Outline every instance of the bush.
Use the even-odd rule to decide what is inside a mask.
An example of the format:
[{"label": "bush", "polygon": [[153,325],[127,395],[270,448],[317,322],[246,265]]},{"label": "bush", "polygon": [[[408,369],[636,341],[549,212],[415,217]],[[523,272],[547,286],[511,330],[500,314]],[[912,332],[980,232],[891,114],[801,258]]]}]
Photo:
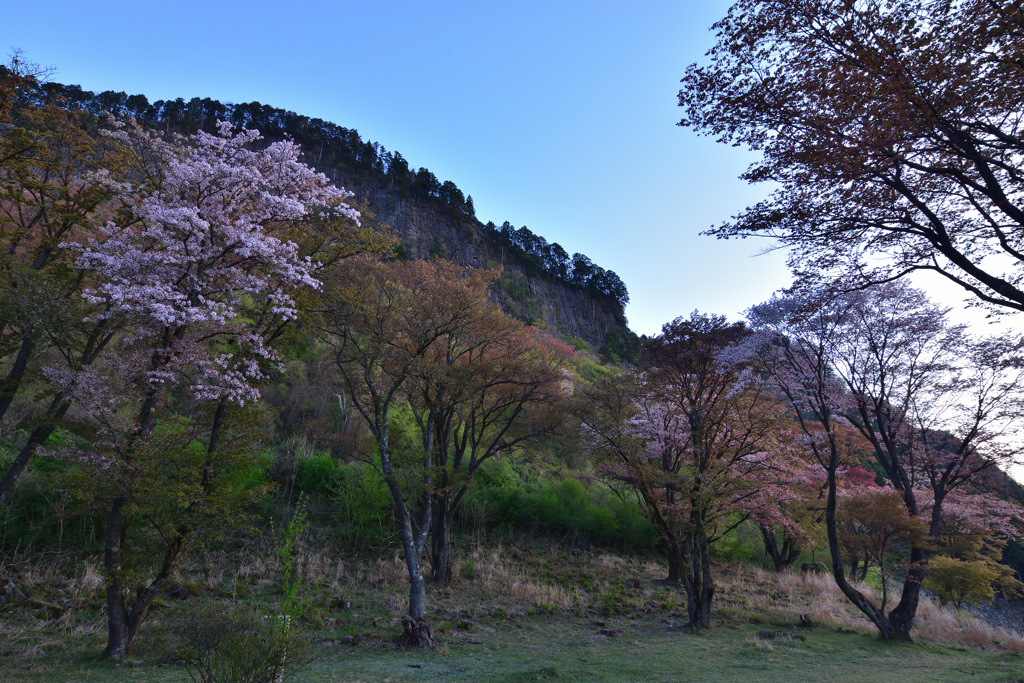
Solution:
[{"label": "bush", "polygon": [[356,462],[337,467],[332,490],[334,498],[338,505],[337,517],[341,527],[340,533],[346,537],[349,543],[359,545],[377,544],[394,534],[391,512],[392,506],[392,499],[382,476],[371,465]]},{"label": "bush", "polygon": [[192,680],[197,683],[275,683],[286,679],[305,668],[309,660],[310,645],[307,637],[292,621],[288,615],[262,615],[249,606],[234,605],[226,609],[219,605],[212,604],[189,612],[175,627],[176,654],[183,661]]},{"label": "bush", "polygon": [[[764,543],[758,527],[754,521],[747,520],[721,537],[711,545],[711,553],[717,559],[729,562],[737,562],[749,564],[761,564],[765,557],[763,549]],[[726,525],[733,522],[734,518],[727,518],[725,521]]]},{"label": "bush", "polygon": [[334,459],[329,452],[300,458],[296,466],[295,483],[301,491],[321,495],[330,495],[334,489],[338,474],[338,468]]},{"label": "bush", "polygon": [[475,488],[471,489],[460,509],[463,516],[480,516],[479,523],[486,528],[548,533],[600,545],[632,548],[657,546],[659,538],[651,523],[638,507],[617,497],[604,485],[568,477],[538,482],[533,486],[523,485],[506,463],[497,463],[481,471]]},{"label": "bush", "polygon": [[958,609],[965,605],[979,605],[990,601],[994,596],[993,584],[1000,576],[986,561],[962,561],[952,557],[936,556],[931,559],[929,566],[929,574],[923,582],[923,586],[937,595],[942,604],[953,603]]}]

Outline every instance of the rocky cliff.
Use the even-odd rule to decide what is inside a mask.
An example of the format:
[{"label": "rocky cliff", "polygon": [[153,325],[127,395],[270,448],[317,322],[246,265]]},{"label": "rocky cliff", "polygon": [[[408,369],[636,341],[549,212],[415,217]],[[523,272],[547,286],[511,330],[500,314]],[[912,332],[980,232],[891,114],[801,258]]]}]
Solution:
[{"label": "rocky cliff", "polygon": [[356,202],[364,200],[380,222],[389,225],[409,258],[427,258],[439,256],[472,267],[502,267],[502,274],[494,288],[497,301],[508,314],[559,335],[582,339],[594,350],[620,345],[631,336],[619,303],[614,299],[550,276],[517,254],[503,250],[488,237],[477,220],[459,215],[442,205],[413,196],[403,196],[377,183],[351,182],[345,186],[356,193]]}]

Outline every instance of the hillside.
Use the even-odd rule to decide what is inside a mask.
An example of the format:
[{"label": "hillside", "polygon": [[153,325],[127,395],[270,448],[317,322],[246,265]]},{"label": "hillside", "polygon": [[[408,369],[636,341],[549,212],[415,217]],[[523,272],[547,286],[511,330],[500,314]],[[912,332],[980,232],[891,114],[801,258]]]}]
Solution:
[{"label": "hillside", "polygon": [[592,350],[631,358],[637,347],[636,335],[629,330],[623,309],[629,297],[625,286],[614,272],[603,269],[581,253],[570,255],[558,244],[550,243],[524,226],[482,224],[475,216],[472,199],[450,181],[440,182],[426,167],[413,170],[399,152],[390,152],[378,144],[362,140],[358,132],[336,124],[254,102],[238,104],[224,103],[209,98],[150,102],[145,96],[109,91],[95,94],[78,86],[50,82],[35,87],[25,98],[33,104],[55,102],[67,108],[86,110],[98,116],[108,111],[120,116],[132,116],[146,125],[186,133],[213,130],[218,120],[260,130],[267,142],[289,137],[302,146],[304,162],[326,174],[335,183],[355,192],[355,204],[365,202],[380,222],[389,226],[401,242],[400,250],[408,258],[444,257],[470,267],[503,267],[503,274],[495,289],[495,297],[508,314],[558,335],[583,340]]},{"label": "hillside", "polygon": [[495,285],[495,295],[505,312],[523,321],[535,324],[562,335],[585,340],[594,351],[604,348],[622,356],[621,340],[634,337],[627,327],[621,304],[612,297],[563,280],[544,272],[521,251],[513,249],[502,250],[493,233],[472,217],[455,215],[444,207],[415,196],[403,196],[372,180],[361,183],[354,178],[344,186],[356,192],[357,199],[366,199],[370,209],[381,222],[390,226],[410,258],[428,258],[440,256],[471,267],[502,267],[502,276]]}]

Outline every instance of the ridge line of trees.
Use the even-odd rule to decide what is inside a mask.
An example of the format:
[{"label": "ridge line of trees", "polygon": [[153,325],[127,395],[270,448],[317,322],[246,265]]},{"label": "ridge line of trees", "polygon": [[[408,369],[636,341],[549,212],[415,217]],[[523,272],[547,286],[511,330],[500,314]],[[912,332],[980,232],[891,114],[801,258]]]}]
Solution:
[{"label": "ridge line of trees", "polygon": [[[109,112],[119,118],[132,116],[146,126],[190,134],[200,131],[214,132],[218,121],[228,121],[237,129],[258,129],[269,143],[290,138],[302,148],[306,161],[329,176],[334,183],[339,182],[339,170],[348,185],[373,179],[401,196],[412,196],[441,206],[451,217],[474,222],[491,245],[504,256],[506,251],[522,261],[531,274],[541,274],[614,300],[622,310],[629,301],[627,287],[613,271],[602,268],[580,253],[569,255],[558,243],[550,243],[524,226],[516,230],[507,220],[498,228],[492,221],[482,225],[476,217],[472,196],[466,194],[450,180],[441,181],[427,168],[412,169],[400,152],[388,150],[378,143],[363,140],[357,131],[324,120],[256,102],[234,103],[205,98],[148,101],[147,96],[109,90],[97,93],[75,85],[46,82],[32,84],[20,93],[22,103],[43,106],[51,103],[73,110],[83,110],[97,116]],[[0,66],[0,76],[6,76],[9,69]]]}]

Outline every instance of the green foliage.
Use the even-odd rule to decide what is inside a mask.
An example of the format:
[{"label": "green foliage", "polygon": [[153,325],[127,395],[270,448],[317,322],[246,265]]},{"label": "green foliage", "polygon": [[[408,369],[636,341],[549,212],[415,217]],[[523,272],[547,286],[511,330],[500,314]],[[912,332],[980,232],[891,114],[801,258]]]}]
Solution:
[{"label": "green foliage", "polygon": [[[0,506],[0,545],[40,551],[71,546],[96,550],[102,534],[103,521],[86,496],[75,488],[79,476],[76,467],[53,457],[37,457],[30,462],[26,471],[15,485],[4,505]],[[7,465],[15,456],[21,445],[19,438],[25,434],[17,433],[0,440],[0,467]],[[46,443],[47,450],[84,444],[65,431],[57,429]]]},{"label": "green foliage", "polygon": [[327,496],[332,494],[336,485],[339,469],[330,453],[321,453],[300,459],[296,468],[295,483],[302,491]]},{"label": "green foliage", "polygon": [[650,523],[635,504],[618,498],[606,487],[598,483],[567,477],[539,481],[531,485],[523,485],[506,462],[502,461],[482,469],[479,484],[467,494],[463,516],[477,517],[476,522],[492,529],[541,532],[599,545],[650,549],[658,544],[658,537]]},{"label": "green foliage", "polygon": [[[710,546],[712,555],[721,561],[740,562],[747,564],[759,564],[764,560],[763,542],[757,524],[749,520],[728,531]],[[735,515],[733,518],[727,520],[727,524],[735,523]]]},{"label": "green foliage", "polygon": [[572,346],[578,351],[589,351],[590,348],[586,341],[582,339],[570,336],[565,337],[565,341]]},{"label": "green foliage", "polygon": [[526,323],[530,324],[537,319],[539,312],[538,302],[525,275],[517,272],[509,276],[503,275],[496,279],[492,287],[497,293],[502,293],[508,296],[514,310],[508,311],[509,315]]},{"label": "green foliage", "polygon": [[446,256],[440,241],[439,238],[435,237],[432,242],[431,246],[429,250],[429,255],[433,258],[443,258]]},{"label": "green foliage", "polygon": [[394,534],[391,512],[393,501],[381,474],[368,464],[356,462],[336,467],[333,494],[338,504],[337,519],[341,526],[341,532],[351,545],[361,546],[380,545]]},{"label": "green foliage", "polygon": [[296,626],[287,615],[262,615],[251,606],[233,605],[227,608],[212,603],[203,607],[189,611],[174,629],[177,657],[182,661],[194,683],[279,683],[306,668],[310,659],[310,641]]},{"label": "green foliage", "polygon": [[[338,462],[327,452],[300,458],[296,467],[295,484],[305,494],[327,502],[321,522],[332,526],[331,533],[345,540],[346,545],[358,547],[374,547],[384,545],[394,532],[391,515],[392,499],[382,476],[371,464],[357,461],[349,463]],[[403,438],[411,435],[402,432]]]},{"label": "green foliage", "polygon": [[931,559],[929,566],[929,576],[923,581],[923,586],[937,595],[943,604],[952,602],[958,609],[964,605],[979,605],[990,601],[994,595],[992,584],[999,578],[991,563],[984,560],[964,561],[950,557],[938,556]]},{"label": "green foliage", "polygon": [[306,606],[300,597],[300,589],[302,585],[301,569],[298,560],[298,545],[302,536],[309,528],[308,516],[300,499],[295,511],[284,530],[276,554],[283,567],[282,586],[282,598],[278,615],[286,620],[294,616],[301,616]]},{"label": "green foliage", "polygon": [[601,354],[614,361],[626,361],[631,363],[635,362],[641,347],[641,343],[639,337],[628,328],[622,337],[616,332],[610,332],[600,350]]}]

